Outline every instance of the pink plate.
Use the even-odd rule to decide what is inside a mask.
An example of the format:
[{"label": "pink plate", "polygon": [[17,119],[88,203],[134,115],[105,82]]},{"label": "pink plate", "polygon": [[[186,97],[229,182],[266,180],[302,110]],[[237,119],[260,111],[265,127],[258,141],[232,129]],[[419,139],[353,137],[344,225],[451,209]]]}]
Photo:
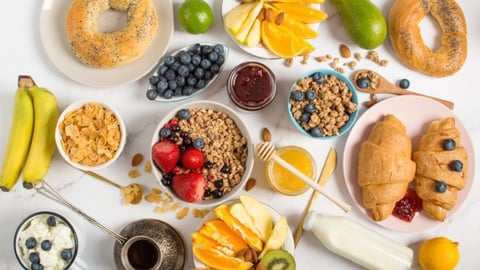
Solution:
[{"label": "pink plate", "polygon": [[[467,151],[468,155],[467,181],[464,189],[458,193],[457,202],[455,206],[447,215],[447,220],[459,209],[465,200],[471,188],[474,177],[474,171],[475,161],[473,147],[472,143],[467,131],[460,120],[455,116],[453,112],[443,105],[433,100],[424,97],[409,95],[391,97],[380,102],[366,111],[357,121],[350,133],[345,146],[343,164],[346,185],[354,202],[365,215],[371,220],[368,212],[363,206],[361,198],[361,190],[357,183],[356,171],[358,155],[361,142],[367,139],[369,133],[374,123],[382,119],[385,114],[393,114],[403,122],[412,141],[413,149],[416,149],[420,137],[424,134],[429,123],[434,120],[438,120],[451,116],[456,118],[456,127],[460,130],[461,136],[461,143]],[[376,223],[384,227],[397,231],[411,232],[425,230],[443,223],[434,220],[419,212],[411,222],[405,222],[393,216],[391,216],[385,220]]]}]

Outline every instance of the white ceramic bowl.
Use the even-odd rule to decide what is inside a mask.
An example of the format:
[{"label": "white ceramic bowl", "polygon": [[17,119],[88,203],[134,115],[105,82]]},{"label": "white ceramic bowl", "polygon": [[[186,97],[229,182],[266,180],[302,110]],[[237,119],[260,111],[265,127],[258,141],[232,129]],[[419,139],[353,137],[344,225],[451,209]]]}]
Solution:
[{"label": "white ceramic bowl", "polygon": [[[220,198],[216,199],[202,200],[198,202],[187,202],[178,197],[171,188],[162,184],[162,171],[155,165],[152,166],[152,170],[159,184],[160,188],[172,196],[172,197],[181,202],[192,207],[201,208],[210,208],[222,204],[235,198],[236,194],[244,187],[252,171],[254,162],[254,148],[252,144],[252,140],[249,132],[246,126],[239,116],[233,110],[222,104],[211,101],[194,101],[179,106],[166,115],[164,117],[160,122],[154,132],[150,146],[153,147],[153,145],[159,141],[159,137],[160,129],[182,109],[197,108],[209,108],[215,111],[227,114],[235,123],[243,135],[247,140],[247,148],[248,154],[245,166],[244,174],[243,174],[239,183],[233,187],[231,191],[225,194]],[[154,164],[152,154],[150,150],[150,159]]]},{"label": "white ceramic bowl", "polygon": [[[61,114],[57,122],[55,134],[55,139],[58,151],[67,163],[76,168],[82,170],[96,170],[101,169],[107,167],[113,163],[121,154],[125,146],[126,142],[127,133],[125,124],[117,110],[113,107],[105,102],[89,100],[81,100],[73,103],[66,107]],[[110,159],[103,163],[95,166],[90,166],[82,164],[77,162],[73,162],[65,151],[62,145],[62,137],[59,129],[59,125],[63,122],[67,113],[74,111],[81,108],[86,104],[91,104],[89,103],[94,103],[100,105],[106,109],[111,111],[118,121],[121,135],[119,147],[116,152],[114,156]]]}]

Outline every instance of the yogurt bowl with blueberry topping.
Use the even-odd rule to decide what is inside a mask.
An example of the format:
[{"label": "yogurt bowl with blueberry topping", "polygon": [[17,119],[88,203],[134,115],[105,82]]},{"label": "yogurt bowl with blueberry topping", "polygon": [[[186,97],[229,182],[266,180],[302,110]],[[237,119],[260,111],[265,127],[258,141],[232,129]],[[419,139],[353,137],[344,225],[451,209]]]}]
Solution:
[{"label": "yogurt bowl with blueberry topping", "polygon": [[62,216],[56,213],[45,211],[40,211],[30,215],[22,221],[16,231],[14,239],[14,248],[17,259],[21,266],[25,269],[40,270],[58,270],[69,269],[73,264],[77,255],[78,247],[78,241],[76,232],[70,222]]}]

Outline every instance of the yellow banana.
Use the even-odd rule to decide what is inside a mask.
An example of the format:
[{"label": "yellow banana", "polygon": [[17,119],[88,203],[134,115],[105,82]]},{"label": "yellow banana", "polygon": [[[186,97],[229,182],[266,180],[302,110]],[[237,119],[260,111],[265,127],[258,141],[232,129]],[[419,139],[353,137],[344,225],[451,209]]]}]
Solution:
[{"label": "yellow banana", "polygon": [[17,181],[25,163],[31,142],[34,118],[34,111],[32,101],[32,99],[28,90],[29,86],[24,76],[19,76],[18,83],[18,88],[15,94],[14,100],[13,111],[11,126],[7,145],[2,166],[0,184],[0,189],[3,191],[10,191]]},{"label": "yellow banana", "polygon": [[32,97],[34,110],[34,123],[33,132],[30,149],[25,164],[23,171],[23,186],[29,189],[43,179],[49,168],[56,148],[55,139],[55,130],[57,121],[60,113],[57,100],[53,93],[46,89],[38,86],[34,84],[29,90]]}]

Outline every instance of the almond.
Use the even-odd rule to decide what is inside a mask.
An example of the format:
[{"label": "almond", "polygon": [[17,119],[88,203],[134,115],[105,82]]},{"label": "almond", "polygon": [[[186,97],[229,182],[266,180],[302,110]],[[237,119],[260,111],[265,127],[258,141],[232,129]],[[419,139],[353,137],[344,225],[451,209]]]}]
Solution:
[{"label": "almond", "polygon": [[275,19],[275,23],[278,25],[281,25],[284,20],[285,14],[284,12],[280,12]]},{"label": "almond", "polygon": [[266,8],[268,9],[265,9],[265,19],[269,22],[275,21],[274,20],[274,16],[273,12],[270,8]]},{"label": "almond", "polygon": [[144,158],[142,154],[138,153],[134,155],[131,161],[132,168],[133,167],[137,166],[143,161],[143,157]]},{"label": "almond", "polygon": [[263,128],[262,131],[262,140],[266,142],[271,142],[271,135],[270,131],[266,128]]},{"label": "almond", "polygon": [[246,185],[245,186],[245,190],[248,191],[252,189],[256,184],[256,180],[253,178],[249,178],[247,181]]},{"label": "almond", "polygon": [[344,58],[349,58],[351,56],[351,52],[349,48],[349,47],[344,44],[341,44],[339,48],[340,52],[340,55]]}]

